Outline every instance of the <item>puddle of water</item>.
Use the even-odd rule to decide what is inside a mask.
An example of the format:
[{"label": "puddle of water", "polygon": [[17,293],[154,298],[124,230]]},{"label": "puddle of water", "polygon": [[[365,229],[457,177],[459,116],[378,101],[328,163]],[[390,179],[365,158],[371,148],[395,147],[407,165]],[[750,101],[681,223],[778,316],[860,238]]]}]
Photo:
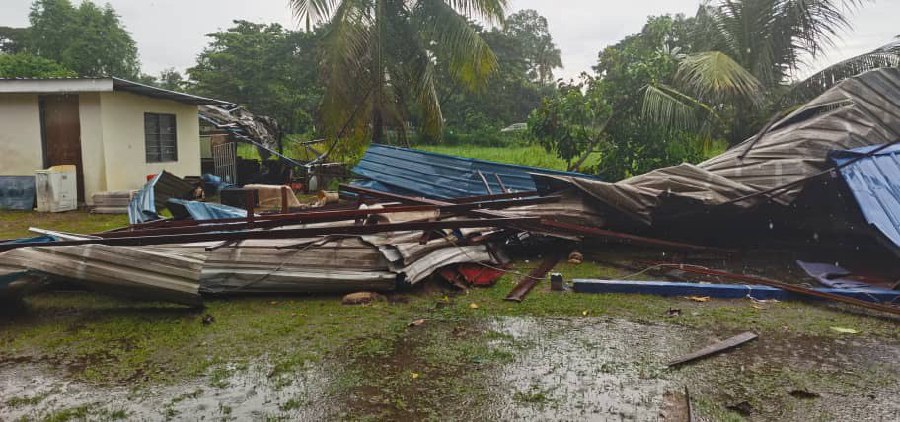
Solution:
[{"label": "puddle of water", "polygon": [[500,369],[496,386],[499,405],[494,408],[490,419],[559,420],[658,420],[664,395],[667,390],[680,388],[664,371],[664,360],[676,351],[684,348],[695,335],[683,327],[663,325],[648,325],[626,321],[594,318],[566,319],[513,318],[497,318],[492,324],[492,329],[510,338],[497,341],[508,346],[525,345],[521,350],[527,350],[512,364]]},{"label": "puddle of water", "polygon": [[273,378],[268,376],[269,369],[264,367],[227,371],[231,375],[215,380],[207,379],[170,386],[157,386],[132,389],[125,386],[96,386],[69,380],[58,371],[45,365],[29,363],[0,366],[0,420],[43,419],[56,412],[85,406],[89,409],[87,419],[124,417],[130,420],[319,420],[326,419],[334,410],[326,396],[327,377],[323,368],[312,368]]}]

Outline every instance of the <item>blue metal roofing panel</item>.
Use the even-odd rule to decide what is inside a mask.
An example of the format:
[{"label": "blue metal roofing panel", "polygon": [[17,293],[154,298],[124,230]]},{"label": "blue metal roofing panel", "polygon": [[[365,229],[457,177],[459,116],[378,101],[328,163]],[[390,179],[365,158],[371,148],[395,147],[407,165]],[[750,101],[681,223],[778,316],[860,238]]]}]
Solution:
[{"label": "blue metal roofing panel", "polygon": [[489,193],[478,171],[483,174],[493,194],[503,192],[497,177],[501,179],[506,189],[514,191],[530,191],[537,190],[530,174],[562,175],[601,180],[593,176],[578,173],[550,170],[541,168],[497,163],[384,145],[372,144],[358,165],[353,169],[353,173],[368,180],[356,184],[399,193],[412,193],[432,198],[443,199],[482,195]]},{"label": "blue metal roofing panel", "polygon": [[242,209],[222,204],[183,200],[174,198],[170,198],[167,202],[167,206],[176,218],[189,217],[197,221],[221,219],[243,218],[247,218],[247,211]]},{"label": "blue metal roofing panel", "polygon": [[[831,158],[837,165],[846,165],[839,171],[855,197],[864,217],[869,224],[884,235],[896,248],[900,248],[900,145],[893,145],[872,154],[880,145],[875,145],[844,151],[836,151],[831,154]],[[850,164],[846,164],[861,157],[865,157]]]},{"label": "blue metal roofing panel", "polygon": [[129,224],[136,224],[157,220],[161,218],[157,213],[155,202],[154,186],[162,176],[164,172],[160,172],[132,197],[128,207]]}]

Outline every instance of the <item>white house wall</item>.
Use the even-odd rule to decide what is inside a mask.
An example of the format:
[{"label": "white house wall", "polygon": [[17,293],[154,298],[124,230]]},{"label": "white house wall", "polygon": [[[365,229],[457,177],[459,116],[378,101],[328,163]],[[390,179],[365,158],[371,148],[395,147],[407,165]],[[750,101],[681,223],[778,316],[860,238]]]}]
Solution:
[{"label": "white house wall", "polygon": [[0,175],[33,175],[35,170],[41,169],[43,164],[43,157],[41,140],[38,96],[33,94],[9,94],[0,96]]},{"label": "white house wall", "polygon": [[[100,93],[104,152],[106,164],[106,190],[111,191],[138,189],[146,182],[146,175],[158,173],[165,170],[180,177],[200,175],[199,127],[197,106],[139,96],[124,92]],[[176,114],[178,162],[147,163],[145,155],[144,116],[145,112]]]},{"label": "white house wall", "polygon": [[83,175],[86,198],[78,198],[92,206],[92,193],[106,191],[105,149],[102,123],[101,100],[99,93],[80,93],[79,98],[79,111],[81,138],[82,161],[84,164]]}]

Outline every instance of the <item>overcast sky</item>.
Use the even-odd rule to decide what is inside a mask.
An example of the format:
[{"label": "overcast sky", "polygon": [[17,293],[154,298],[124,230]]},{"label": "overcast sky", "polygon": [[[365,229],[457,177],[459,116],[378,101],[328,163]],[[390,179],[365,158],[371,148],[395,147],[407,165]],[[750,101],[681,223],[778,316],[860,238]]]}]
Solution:
[{"label": "overcast sky", "polygon": [[[289,0],[109,0],[138,44],[143,72],[153,74],[171,66],[181,71],[194,64],[196,56],[207,43],[205,34],[229,27],[233,19],[241,19],[259,22],[277,22],[293,30],[298,27],[287,5]],[[565,77],[575,77],[592,66],[600,49],[640,30],[648,15],[675,13],[694,14],[700,0],[624,0],[620,1],[584,0],[510,0],[510,12],[527,8],[535,9],[548,18],[552,35],[562,51],[564,68],[556,74]],[[900,16],[900,0],[877,0],[875,4],[868,6],[850,17],[856,29],[843,37],[825,58],[821,58],[811,67],[818,67],[864,52],[888,42],[894,36],[900,34],[896,21]],[[0,26],[26,26],[31,0],[0,0]],[[99,0],[94,3],[102,4],[107,2]]]}]

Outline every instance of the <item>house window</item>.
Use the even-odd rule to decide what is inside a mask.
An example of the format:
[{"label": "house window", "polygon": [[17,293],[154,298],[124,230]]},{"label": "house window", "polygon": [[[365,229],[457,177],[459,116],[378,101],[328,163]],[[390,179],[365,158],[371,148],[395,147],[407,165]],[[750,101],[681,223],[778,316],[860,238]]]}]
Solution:
[{"label": "house window", "polygon": [[177,141],[176,118],[175,114],[145,113],[144,116],[145,142],[146,162],[150,163],[165,162],[172,162],[178,160],[177,151]]}]

